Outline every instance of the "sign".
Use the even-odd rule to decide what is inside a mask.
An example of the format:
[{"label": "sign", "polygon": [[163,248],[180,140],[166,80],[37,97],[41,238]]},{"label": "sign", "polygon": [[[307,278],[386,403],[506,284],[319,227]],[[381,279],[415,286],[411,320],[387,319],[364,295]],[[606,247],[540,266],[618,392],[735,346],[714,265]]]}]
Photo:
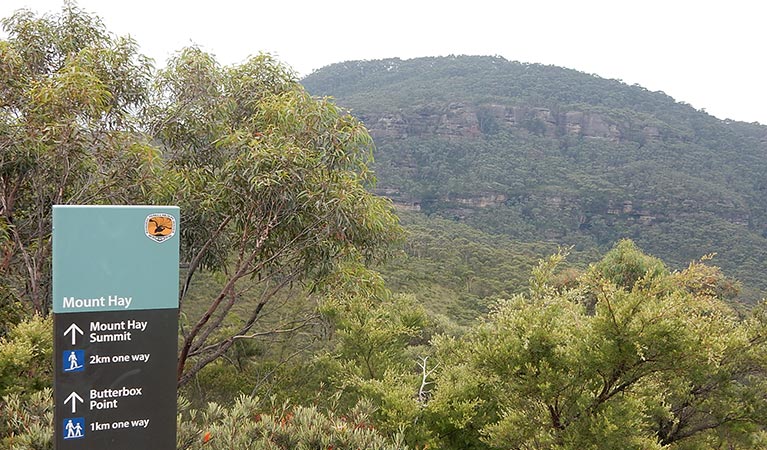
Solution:
[{"label": "sign", "polygon": [[55,450],[133,450],[137,448],[172,450],[176,448],[176,372],[178,328],[179,209],[169,206],[53,206],[53,296],[55,359]]}]

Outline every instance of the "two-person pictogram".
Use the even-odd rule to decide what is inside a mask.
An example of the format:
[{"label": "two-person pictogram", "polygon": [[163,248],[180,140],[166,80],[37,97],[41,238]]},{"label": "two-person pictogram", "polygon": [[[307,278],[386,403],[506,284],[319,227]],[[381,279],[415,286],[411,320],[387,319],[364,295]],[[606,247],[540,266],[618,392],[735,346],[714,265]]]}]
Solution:
[{"label": "two-person pictogram", "polygon": [[74,439],[85,438],[85,422],[84,418],[70,418],[64,420],[64,440]]}]

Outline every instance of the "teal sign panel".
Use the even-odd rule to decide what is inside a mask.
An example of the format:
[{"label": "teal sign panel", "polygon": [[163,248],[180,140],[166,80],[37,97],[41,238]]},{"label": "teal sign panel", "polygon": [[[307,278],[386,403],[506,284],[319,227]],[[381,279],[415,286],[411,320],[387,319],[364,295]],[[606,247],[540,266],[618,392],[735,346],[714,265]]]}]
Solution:
[{"label": "teal sign panel", "polygon": [[174,206],[53,206],[53,310],[56,314],[107,311],[121,311],[178,308],[179,253],[179,208]]}]

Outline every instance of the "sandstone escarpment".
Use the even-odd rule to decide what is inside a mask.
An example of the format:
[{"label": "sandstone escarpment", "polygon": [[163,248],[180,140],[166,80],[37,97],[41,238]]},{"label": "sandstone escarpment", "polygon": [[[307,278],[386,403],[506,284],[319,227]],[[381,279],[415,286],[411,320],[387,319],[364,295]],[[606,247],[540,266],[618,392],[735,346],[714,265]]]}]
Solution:
[{"label": "sandstone escarpment", "polygon": [[361,118],[368,128],[374,139],[391,139],[428,136],[457,137],[476,137],[497,132],[502,129],[508,127],[526,130],[531,133],[552,138],[567,136],[610,140],[616,142],[627,140],[658,140],[663,138],[663,133],[657,126],[640,123],[635,123],[598,112],[579,110],[554,111],[544,107],[520,106],[510,106],[497,104],[471,105],[459,102],[444,104],[421,105],[416,109],[363,114]]}]

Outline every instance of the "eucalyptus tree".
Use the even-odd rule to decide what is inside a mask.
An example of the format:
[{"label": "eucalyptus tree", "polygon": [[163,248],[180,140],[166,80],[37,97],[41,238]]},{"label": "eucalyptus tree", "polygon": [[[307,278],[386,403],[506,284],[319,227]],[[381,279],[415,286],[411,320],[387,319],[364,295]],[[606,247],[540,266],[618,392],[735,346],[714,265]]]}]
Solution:
[{"label": "eucalyptus tree", "polygon": [[[330,100],[310,97],[290,70],[266,54],[253,57],[243,63],[225,67],[218,64],[213,56],[194,47],[182,50],[159,75],[155,93],[148,113],[150,129],[166,159],[165,199],[182,207],[182,258],[185,269],[179,301],[184,311],[196,311],[189,299],[193,298],[198,311],[185,315],[177,376],[183,385],[201,369],[224,354],[237,341],[280,331],[294,330],[311,321],[313,317],[294,318],[275,324],[280,330],[259,328],[265,308],[292,286],[320,286],[325,276],[332,274],[342,261],[373,260],[400,235],[398,222],[387,201],[368,192],[375,180],[368,166],[372,157],[372,140],[361,123],[335,106]],[[204,271],[215,274],[215,292],[204,298],[190,294],[194,279]]]},{"label": "eucalyptus tree", "polygon": [[[272,321],[280,330],[255,328],[268,304],[292,286],[316,286],[344,260],[372,261],[400,236],[400,228],[388,202],[369,193],[375,179],[369,168],[373,143],[362,124],[336,107],[330,100],[310,97],[290,70],[266,54],[231,67],[221,67],[212,56],[192,47],[182,51],[157,73],[132,40],[111,35],[98,18],[81,11],[73,2],[65,2],[61,13],[41,16],[22,10],[2,22],[9,39],[0,42],[0,254],[0,291],[4,314],[18,318],[32,311],[47,313],[50,307],[51,205],[60,204],[174,203],[182,207],[182,255],[184,267],[180,301],[183,309],[193,296],[194,304],[184,310],[178,372],[181,384],[240,340],[299,328],[318,314],[290,323]],[[200,293],[189,295],[200,272],[209,274]]]},{"label": "eucalyptus tree", "polygon": [[51,206],[55,204],[120,203],[143,201],[153,182],[153,171],[158,160],[156,151],[134,127],[134,113],[148,98],[148,88],[152,72],[151,62],[140,54],[133,39],[111,36],[99,19],[83,12],[73,2],[65,2],[61,13],[39,16],[23,9],[2,20],[2,26],[8,37],[0,42],[0,257],[1,303],[5,313],[12,311],[47,313],[50,307]]}]

